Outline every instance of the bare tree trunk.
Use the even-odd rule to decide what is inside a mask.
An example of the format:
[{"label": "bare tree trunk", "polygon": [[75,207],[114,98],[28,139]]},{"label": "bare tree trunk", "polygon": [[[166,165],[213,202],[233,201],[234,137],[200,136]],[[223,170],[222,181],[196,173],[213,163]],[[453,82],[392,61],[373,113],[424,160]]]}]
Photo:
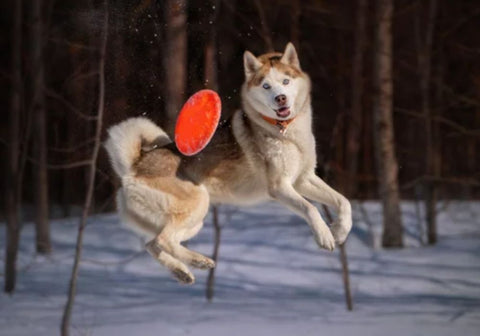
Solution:
[{"label": "bare tree trunk", "polygon": [[291,16],[291,35],[290,40],[299,51],[300,45],[300,29],[299,24],[300,26],[301,6],[301,1],[299,0],[292,0],[291,3],[292,8],[291,6],[292,11]]},{"label": "bare tree trunk", "polygon": [[[439,123],[433,121],[432,126],[432,134],[433,138],[432,145],[433,149],[432,162],[431,161],[434,180],[439,180],[442,175],[442,137]],[[434,112],[434,117],[441,117],[445,105],[444,92],[440,85],[435,86],[434,106],[436,106],[436,112]],[[442,46],[439,46],[438,51],[438,56],[437,77],[439,82],[443,84],[445,67],[444,58],[444,54]],[[438,198],[440,191],[440,185],[437,183],[433,185],[433,193],[435,208],[434,207],[435,215],[435,221],[436,219]],[[436,228],[436,221],[435,223],[435,240],[437,239]],[[476,143],[473,140],[472,143]]]},{"label": "bare tree trunk", "polygon": [[218,90],[218,72],[217,49],[217,30],[216,32],[217,17],[219,9],[220,1],[218,0],[209,1],[210,8],[212,8],[210,15],[208,17],[208,23],[209,30],[204,55],[205,59],[204,64],[204,77],[205,83],[207,88],[214,90]]},{"label": "bare tree trunk", "polygon": [[[351,293],[350,282],[348,262],[345,245],[345,243],[339,246],[340,250],[340,259],[342,267],[342,277],[344,286],[346,306],[347,306],[347,310],[352,311],[353,309],[353,302]],[[326,205],[322,205],[323,209],[328,221],[330,222],[334,221],[331,214],[330,211]]]},{"label": "bare tree trunk", "polygon": [[96,167],[98,155],[101,144],[101,135],[104,110],[105,92],[105,60],[108,32],[108,21],[109,17],[108,10],[108,0],[105,0],[104,11],[105,9],[104,20],[103,35],[100,48],[99,63],[99,71],[98,88],[99,92],[95,136],[95,140],[89,168],[89,179],[82,216],[79,224],[76,245],[75,257],[70,281],[67,302],[64,309],[61,326],[61,336],[69,336],[70,323],[76,292],[77,280],[83,245],[83,234],[92,202],[94,190]]},{"label": "bare tree trunk", "polygon": [[[327,152],[326,158],[332,156],[331,162],[325,158],[323,169],[324,176],[323,177],[326,181],[329,180],[331,163],[334,162],[335,170],[337,174],[337,188],[344,193],[347,187],[343,174],[345,165],[345,147],[344,138],[346,102],[347,98],[346,82],[341,71],[336,71],[336,99],[338,111],[336,121],[332,132],[330,146],[330,156]],[[342,267],[342,277],[344,286],[346,305],[349,311],[353,309],[353,305],[350,287],[348,261],[344,244],[339,246],[340,250],[340,260]],[[337,64],[337,69],[343,69],[346,62],[342,51],[345,49],[344,44],[344,36],[342,32],[337,32],[337,36],[336,40],[337,46],[336,60]],[[323,211],[329,222],[334,222],[330,211],[326,205],[322,205]],[[340,15],[335,19],[339,22],[344,22],[344,16]]]},{"label": "bare tree trunk", "polygon": [[[334,49],[336,54],[335,60],[336,58],[335,87],[336,92],[335,96],[337,112],[337,119],[333,130],[331,147],[332,149],[332,158],[336,163],[332,165],[335,169],[334,179],[336,187],[343,192],[346,188],[347,181],[344,176],[345,161],[345,138],[346,118],[345,116],[347,108],[347,82],[344,73],[341,69],[344,69],[348,61],[346,57],[345,46],[345,35],[343,31],[336,31],[336,37],[335,39],[336,45]],[[336,20],[340,22],[344,21],[343,15],[337,15]]]},{"label": "bare tree trunk", "polygon": [[176,119],[177,115],[183,104],[186,90],[187,49],[187,34],[186,30],[187,16],[187,0],[165,0],[165,9],[166,39],[164,57],[165,80],[168,85],[166,85],[166,112],[168,120],[167,127],[168,133],[173,134]]},{"label": "bare tree trunk", "polygon": [[[217,265],[218,255],[220,245],[221,237],[221,227],[219,223],[218,216],[218,207],[214,205],[213,210],[213,223],[215,231],[214,240],[214,249],[213,253],[212,258]],[[208,301],[212,301],[214,295],[215,275],[215,271],[216,267],[209,270],[208,279],[207,277],[206,297]]]},{"label": "bare tree trunk", "polygon": [[37,164],[34,168],[35,176],[35,189],[36,215],[35,221],[36,225],[36,249],[38,253],[47,253],[51,252],[50,231],[48,217],[48,182],[47,159],[46,117],[44,93],[44,61],[43,57],[44,43],[44,25],[42,16],[43,0],[32,1],[32,21],[31,48],[33,83],[33,102],[34,130],[34,151],[35,159]]},{"label": "bare tree trunk", "polygon": [[[417,32],[418,66],[420,78],[420,87],[422,103],[422,112],[424,116],[425,126],[425,151],[426,155],[425,170],[427,176],[433,176],[435,172],[434,151],[434,140],[432,114],[430,99],[430,81],[431,73],[433,37],[435,28],[435,21],[437,4],[436,0],[429,0],[426,25],[425,29],[420,29],[423,6],[420,4],[416,22]],[[437,240],[436,225],[436,209],[437,191],[436,182],[428,179],[425,183],[425,200],[428,244],[435,244]],[[420,35],[425,30],[425,37]]]},{"label": "bare tree trunk", "polygon": [[383,229],[382,246],[387,247],[403,247],[403,232],[400,207],[400,201],[398,183],[398,168],[395,151],[393,120],[393,94],[392,61],[393,57],[392,36],[393,0],[376,0],[376,44],[374,69],[374,89],[375,93],[374,106],[374,120],[375,146],[378,175],[379,192],[383,205]]},{"label": "bare tree trunk", "polygon": [[[77,181],[78,172],[69,169],[65,169],[60,172],[62,174],[61,193],[61,199],[63,214],[61,214],[65,217],[71,216],[71,207],[75,200],[72,190],[76,190],[75,188]],[[86,93],[85,83],[89,80],[72,80],[69,86],[69,94],[72,98],[73,105],[82,110],[84,109],[85,103],[88,99]],[[73,148],[78,142],[78,120],[71,118],[66,118],[63,129],[65,136],[64,141],[67,148]],[[71,48],[70,53],[72,68],[75,69],[84,61],[84,56],[76,49]],[[79,154],[84,154],[80,152],[72,152],[70,156],[72,160],[79,160]]]},{"label": "bare tree trunk", "polygon": [[[208,19],[209,23],[209,29],[205,51],[204,75],[206,87],[213,90],[218,90],[218,73],[217,50],[217,33],[216,29],[217,19],[220,4],[219,0],[209,1],[210,8],[212,9]],[[214,249],[212,258],[217,265],[218,255],[221,237],[221,228],[218,217],[218,206],[213,206],[212,211],[213,215],[214,237]],[[214,295],[215,273],[215,268],[209,270],[206,287],[206,297],[208,301],[212,301]]]},{"label": "bare tree trunk", "polygon": [[346,250],[345,243],[339,246],[340,250],[340,259],[342,267],[342,276],[344,287],[346,304],[347,310],[352,311],[353,309],[353,301],[351,293],[350,279],[349,272],[348,262]]},{"label": "bare tree trunk", "polygon": [[[374,153],[373,126],[373,116],[370,110],[366,109],[363,112],[362,146],[363,148],[361,158],[362,156],[362,168],[358,170],[370,175],[370,173],[375,171],[374,165],[375,165]],[[363,197],[370,198],[376,197],[376,192],[373,192],[370,182],[365,191]]]},{"label": "bare tree trunk", "polygon": [[261,35],[264,41],[267,51],[271,52],[274,51],[274,47],[273,42],[271,36],[270,29],[267,21],[262,2],[259,0],[254,0],[254,4],[257,10],[259,16],[261,27]]},{"label": "bare tree trunk", "polygon": [[[338,161],[337,166],[346,167],[348,177],[345,182],[340,183],[340,189],[350,197],[353,195],[356,183],[355,176],[358,170],[358,157],[362,116],[363,71],[363,59],[364,47],[366,36],[366,11],[367,7],[366,0],[358,0],[357,17],[357,23],[355,37],[355,49],[353,61],[352,90],[352,108],[347,130],[346,147],[346,152],[337,153],[336,157]],[[347,310],[351,311],[353,308],[353,302],[351,293],[348,263],[345,244],[340,246],[340,259],[342,267],[342,276],[344,287]],[[344,110],[346,94],[337,95],[339,100],[339,104]],[[328,208],[323,204],[323,208],[328,220],[332,222],[332,217]],[[338,150],[343,150],[344,147],[336,141]],[[339,79],[339,90],[344,86]],[[338,66],[342,67],[340,61]],[[343,138],[337,137],[341,140]]]},{"label": "bare tree trunk", "polygon": [[366,38],[366,30],[367,0],[357,0],[355,37],[354,38],[355,42],[352,69],[352,97],[350,117],[348,119],[346,147],[346,170],[348,178],[345,192],[350,197],[354,197],[358,184],[356,177],[358,173],[358,167],[360,143],[360,134],[362,126],[362,108],[363,86],[364,53]]},{"label": "bare tree trunk", "polygon": [[12,44],[11,57],[12,79],[12,85],[9,120],[8,172],[6,198],[7,239],[6,244],[5,273],[5,283],[4,288],[5,292],[10,293],[14,292],[16,281],[16,264],[19,240],[19,221],[20,191],[18,186],[19,182],[18,172],[19,170],[19,142],[20,138],[19,129],[22,100],[22,77],[21,60],[22,38],[22,1],[14,1],[13,15]]}]

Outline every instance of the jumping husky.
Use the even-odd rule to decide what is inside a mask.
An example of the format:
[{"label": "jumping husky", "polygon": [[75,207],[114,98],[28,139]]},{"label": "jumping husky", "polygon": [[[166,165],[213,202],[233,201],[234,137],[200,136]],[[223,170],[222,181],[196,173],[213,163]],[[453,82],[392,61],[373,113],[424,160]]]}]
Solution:
[{"label": "jumping husky", "polygon": [[[218,128],[209,145],[199,154],[189,157],[181,155],[166,133],[147,118],[131,118],[110,128],[105,146],[109,154],[113,168],[121,179],[121,186],[117,195],[118,211],[125,222],[150,237],[146,247],[151,255],[170,270],[179,281],[190,284],[194,283],[194,277],[185,264],[203,269],[216,267],[211,259],[190,250],[180,244],[196,235],[202,227],[210,204],[228,203],[238,205],[247,205],[273,199],[281,203],[306,220],[318,245],[330,251],[334,249],[335,244],[344,242],[352,226],[350,202],[315,175],[316,157],[314,137],[312,133],[311,84],[308,75],[301,70],[296,50],[292,44],[288,43],[284,53],[269,53],[256,57],[247,50],[244,54],[245,82],[241,90],[242,109],[235,112],[229,121]],[[338,218],[329,229],[315,206],[306,199],[326,204],[337,210]]]}]

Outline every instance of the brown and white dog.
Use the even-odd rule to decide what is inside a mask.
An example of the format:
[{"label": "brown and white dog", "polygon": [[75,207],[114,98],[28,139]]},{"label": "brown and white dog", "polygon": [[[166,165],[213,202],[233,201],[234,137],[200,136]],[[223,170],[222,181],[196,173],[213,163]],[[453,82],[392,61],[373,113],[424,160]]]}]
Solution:
[{"label": "brown and white dog", "polygon": [[[131,118],[108,129],[109,136],[105,145],[115,171],[121,179],[122,186],[117,193],[118,210],[123,220],[131,226],[150,237],[146,247],[153,257],[169,269],[179,281],[191,284],[195,278],[186,265],[203,269],[215,267],[214,261],[179,244],[195,236],[201,229],[210,204],[228,203],[238,205],[252,204],[272,199],[281,203],[303,218],[308,223],[319,246],[332,251],[336,243],[343,243],[351,229],[351,207],[348,200],[315,175],[316,158],[315,141],[312,131],[311,86],[309,77],[301,69],[295,48],[290,42],[283,53],[271,53],[256,57],[247,50],[244,54],[244,68],[246,80],[242,88],[242,109],[235,112],[231,119],[219,127],[209,145],[199,154],[189,157],[181,155],[165,132],[147,118]],[[307,199],[333,207],[338,213],[337,221],[328,227],[315,207]]]}]

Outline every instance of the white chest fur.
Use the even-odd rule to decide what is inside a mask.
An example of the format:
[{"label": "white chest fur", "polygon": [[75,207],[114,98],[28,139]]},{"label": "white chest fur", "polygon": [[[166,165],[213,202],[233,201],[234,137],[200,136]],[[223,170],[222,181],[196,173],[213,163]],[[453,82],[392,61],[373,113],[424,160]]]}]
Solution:
[{"label": "white chest fur", "polygon": [[236,173],[230,181],[217,181],[223,188],[213,188],[209,186],[210,195],[213,202],[241,204],[253,204],[270,198],[268,191],[268,182],[272,174],[287,178],[293,184],[301,174],[314,169],[316,159],[315,154],[315,144],[308,120],[300,118],[289,126],[286,133],[282,134],[274,128],[270,129],[265,129],[254,124],[246,125],[242,115],[238,113],[234,116],[233,127],[235,138],[242,148],[246,159],[240,167],[236,167]]}]

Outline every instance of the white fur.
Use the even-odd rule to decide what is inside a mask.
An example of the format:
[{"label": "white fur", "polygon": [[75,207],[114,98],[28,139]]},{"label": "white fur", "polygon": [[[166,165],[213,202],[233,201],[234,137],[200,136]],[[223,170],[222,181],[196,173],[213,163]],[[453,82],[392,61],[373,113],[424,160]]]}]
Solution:
[{"label": "white fur", "polygon": [[[215,267],[213,261],[180,245],[184,241],[196,235],[201,228],[210,203],[250,204],[271,199],[278,201],[306,220],[318,245],[332,251],[336,243],[344,243],[352,225],[350,204],[346,198],[331,188],[315,174],[316,159],[315,140],[312,131],[312,114],[310,98],[310,81],[307,75],[291,78],[288,85],[283,84],[284,75],[274,67],[264,78],[271,86],[270,91],[258,86],[242,85],[242,110],[235,113],[232,120],[233,135],[246,156],[237,162],[219,162],[218,167],[224,166],[231,174],[205,176],[201,185],[194,184],[183,186],[189,190],[188,197],[176,196],[150,186],[132,174],[131,166],[139,156],[142,139],[148,142],[168,135],[146,118],[130,119],[109,129],[109,138],[105,145],[110,155],[113,167],[122,180],[122,186],[117,197],[119,211],[123,218],[154,239],[147,244],[147,250],[182,282],[193,283],[194,277],[184,263],[201,268]],[[261,114],[276,118],[272,108],[277,94],[286,94],[293,121],[289,124],[286,132],[280,132],[278,126],[270,124],[262,118]],[[338,220],[329,228],[314,205],[306,199],[332,206],[338,213]],[[250,52],[244,52],[245,72],[247,80],[262,64]],[[301,69],[294,46],[289,43],[280,61]],[[191,182],[171,176],[173,186]],[[247,122],[244,116],[245,112],[249,118]]]},{"label": "white fur", "polygon": [[[235,114],[233,127],[236,138],[250,158],[252,173],[251,179],[260,176],[255,184],[257,187],[256,194],[262,194],[261,189],[266,188],[265,192],[273,199],[282,203],[307,221],[313,232],[318,245],[332,251],[336,243],[343,243],[351,229],[351,206],[347,199],[330,187],[315,174],[316,159],[315,140],[311,131],[311,121],[312,115],[310,97],[310,81],[307,75],[290,79],[288,86],[282,83],[287,76],[273,67],[258,86],[250,86],[245,83],[242,88],[242,96],[243,110],[254,123],[255,139],[250,139],[244,135],[245,127],[240,113]],[[278,119],[273,111],[275,107],[274,98],[279,94],[285,94],[292,114],[287,119],[296,118],[288,127],[286,134],[280,133],[276,125],[270,125],[259,116],[263,115]],[[338,213],[338,220],[332,226],[331,231],[321,217],[317,209],[306,198],[334,207]],[[280,61],[301,69],[294,46],[289,42]],[[252,76],[252,69],[259,69],[259,60],[253,61],[251,52],[246,52],[244,58],[246,81]],[[268,83],[271,88],[267,90],[262,87],[263,83]],[[261,183],[262,176],[266,176],[267,183]]]},{"label": "white fur", "polygon": [[286,46],[286,47],[282,56],[281,61],[283,63],[288,64],[295,67],[299,69],[301,69],[299,59],[295,48],[291,42],[289,42]]},{"label": "white fur", "polygon": [[130,173],[131,164],[139,157],[143,138],[146,142],[151,142],[159,137],[164,137],[168,140],[168,135],[160,128],[147,118],[143,117],[138,117],[136,118],[130,118],[120,123],[109,128],[107,132],[109,136],[104,146],[110,156],[112,167],[119,177],[122,177]]},{"label": "white fur", "polygon": [[[268,117],[281,120],[287,120],[296,117],[299,111],[296,105],[298,93],[306,87],[303,78],[293,78],[288,76],[274,68],[273,67],[265,77],[261,85],[250,88],[248,98],[253,108]],[[282,94],[287,96],[287,107],[290,108],[291,114],[285,118],[278,117],[275,111],[278,107],[274,98]],[[283,79],[288,79],[289,81],[288,85],[283,84]],[[263,84],[271,85],[269,89],[264,89]]]}]

